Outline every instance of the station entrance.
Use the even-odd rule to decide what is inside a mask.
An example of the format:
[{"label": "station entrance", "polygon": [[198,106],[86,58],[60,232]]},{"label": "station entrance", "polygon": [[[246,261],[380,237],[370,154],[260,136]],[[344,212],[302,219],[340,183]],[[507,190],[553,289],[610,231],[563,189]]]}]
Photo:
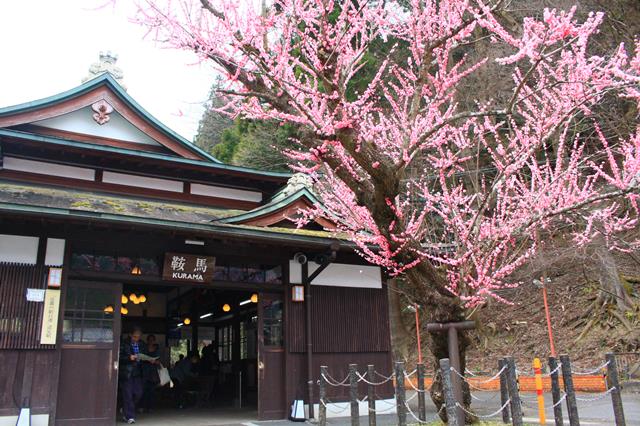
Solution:
[{"label": "station entrance", "polygon": [[[284,383],[284,313],[281,293],[264,292],[244,286],[243,290],[198,286],[145,283],[119,283],[94,280],[71,280],[66,292],[63,319],[61,365],[56,423],[62,425],[111,425],[122,420],[122,371],[118,371],[120,346],[128,344],[126,339],[135,331],[141,331],[141,338],[148,356],[156,358],[158,362],[142,364],[144,388],[143,396],[136,404],[136,424],[224,424],[268,418],[270,410],[281,410],[282,404],[274,391]],[[161,383],[160,368],[165,368],[172,380],[168,383]],[[100,394],[96,405],[96,391]]]}]

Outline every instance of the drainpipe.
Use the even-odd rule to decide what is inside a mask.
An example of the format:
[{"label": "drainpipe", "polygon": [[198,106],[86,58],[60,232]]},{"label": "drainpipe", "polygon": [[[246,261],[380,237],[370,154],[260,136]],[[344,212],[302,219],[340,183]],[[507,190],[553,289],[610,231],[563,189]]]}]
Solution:
[{"label": "drainpipe", "polygon": [[308,264],[306,261],[301,264],[301,281],[305,288],[305,313],[306,331],[307,353],[307,379],[308,391],[309,413],[309,419],[314,418],[314,409],[313,398],[314,394],[313,353],[312,320],[311,303],[312,296],[311,285],[313,281],[323,270],[327,268],[332,261],[335,260],[340,243],[336,241],[331,244],[330,249],[331,251],[329,256],[324,256],[318,268],[309,276]]}]

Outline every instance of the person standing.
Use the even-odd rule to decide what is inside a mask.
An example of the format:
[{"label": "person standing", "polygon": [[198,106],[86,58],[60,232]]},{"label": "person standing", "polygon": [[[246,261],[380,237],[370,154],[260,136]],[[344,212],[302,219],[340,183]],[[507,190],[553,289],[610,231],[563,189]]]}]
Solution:
[{"label": "person standing", "polygon": [[123,420],[128,424],[135,424],[136,405],[142,396],[143,392],[143,364],[137,355],[147,352],[145,343],[141,340],[142,332],[141,328],[136,326],[132,330],[128,337],[125,338],[121,344],[119,358],[119,382],[121,390],[123,410]]},{"label": "person standing", "polygon": [[[148,413],[154,408],[155,402],[156,387],[158,386],[160,381],[158,371],[158,369],[161,365],[159,361],[154,362],[156,363],[146,362],[142,365],[143,373],[143,395],[141,401],[141,409]],[[152,334],[147,335],[146,350],[146,354],[151,357],[159,358],[159,347],[156,341],[156,336]]]}]

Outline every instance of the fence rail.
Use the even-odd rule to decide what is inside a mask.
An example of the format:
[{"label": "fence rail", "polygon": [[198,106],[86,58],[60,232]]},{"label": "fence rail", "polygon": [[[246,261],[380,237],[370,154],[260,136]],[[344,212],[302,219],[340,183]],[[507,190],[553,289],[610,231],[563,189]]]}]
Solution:
[{"label": "fence rail", "polygon": [[[542,374],[540,362],[534,363],[537,394],[535,398],[521,394],[518,371],[514,358],[508,357],[499,360],[497,370],[488,378],[478,377],[466,371],[458,371],[445,359],[440,360],[443,399],[437,407],[435,415],[427,413],[426,404],[426,370],[424,364],[418,364],[413,371],[408,372],[403,362],[396,362],[390,375],[380,374],[372,364],[361,370],[356,364],[350,364],[346,377],[333,377],[327,367],[321,367],[319,380],[320,396],[319,425],[326,426],[330,415],[351,415],[351,426],[359,426],[361,404],[367,403],[368,426],[377,425],[377,415],[395,411],[398,426],[406,426],[408,422],[422,424],[438,419],[447,420],[449,426],[463,426],[466,419],[492,419],[516,426],[523,426],[523,406],[538,409],[540,423],[545,424],[546,412],[552,413],[557,426],[564,424],[562,408],[564,404],[570,426],[579,426],[580,422],[577,401],[588,402],[610,398],[612,403],[616,426],[626,426],[621,396],[620,369],[629,365],[624,357],[621,362],[620,354],[607,354],[604,362],[600,365],[581,371],[572,368],[570,357],[561,354],[559,361],[551,356],[548,361],[549,368],[547,373]],[[599,375],[606,378],[606,389],[587,397],[576,396],[574,379],[586,375]],[[455,399],[454,378],[468,389],[473,400],[495,405],[492,412],[481,413]],[[375,389],[392,381],[395,389],[395,403],[379,399]],[[349,391],[349,401],[331,401],[327,396],[329,387],[346,387]],[[499,382],[499,394],[484,399],[478,396],[479,392],[486,391],[477,384]],[[552,401],[545,404],[543,394],[543,378],[551,383]],[[366,384],[366,393],[359,393],[360,384]],[[417,406],[409,404],[417,397]],[[406,383],[413,394],[408,396]]]}]

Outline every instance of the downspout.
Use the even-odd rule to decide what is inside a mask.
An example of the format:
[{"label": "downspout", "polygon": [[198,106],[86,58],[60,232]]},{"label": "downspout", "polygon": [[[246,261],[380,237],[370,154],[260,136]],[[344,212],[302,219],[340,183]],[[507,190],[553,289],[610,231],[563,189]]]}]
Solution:
[{"label": "downspout", "polygon": [[301,263],[301,281],[305,288],[305,313],[306,331],[307,353],[307,379],[308,391],[309,413],[309,419],[314,418],[314,409],[313,398],[314,394],[313,353],[312,320],[311,303],[312,298],[311,285],[314,279],[323,271],[327,268],[336,257],[339,246],[339,242],[333,242],[330,247],[330,255],[325,257],[318,268],[309,277],[308,262]]}]

